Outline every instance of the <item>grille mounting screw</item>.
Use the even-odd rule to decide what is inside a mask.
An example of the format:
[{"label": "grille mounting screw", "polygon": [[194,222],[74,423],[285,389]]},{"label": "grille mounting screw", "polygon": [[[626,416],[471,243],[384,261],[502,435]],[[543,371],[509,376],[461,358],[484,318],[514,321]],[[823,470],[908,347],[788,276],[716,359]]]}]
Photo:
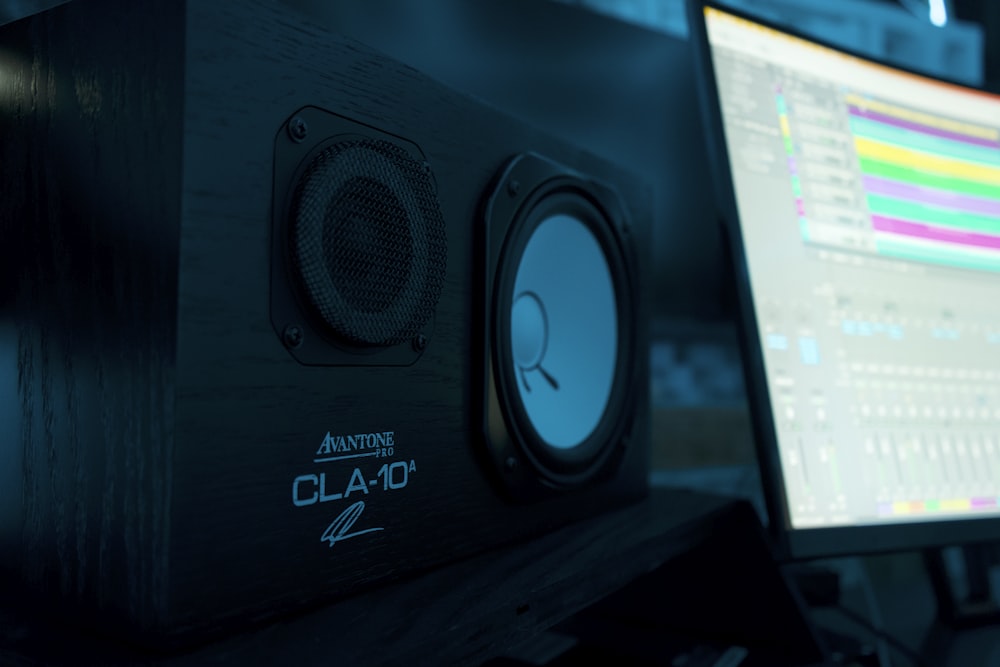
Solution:
[{"label": "grille mounting screw", "polygon": [[308,126],[305,120],[300,116],[294,116],[289,121],[287,126],[289,137],[297,143],[304,141],[308,134]]},{"label": "grille mounting screw", "polygon": [[304,338],[304,333],[300,327],[295,325],[290,325],[285,327],[282,337],[284,344],[288,347],[293,349],[301,346]]}]

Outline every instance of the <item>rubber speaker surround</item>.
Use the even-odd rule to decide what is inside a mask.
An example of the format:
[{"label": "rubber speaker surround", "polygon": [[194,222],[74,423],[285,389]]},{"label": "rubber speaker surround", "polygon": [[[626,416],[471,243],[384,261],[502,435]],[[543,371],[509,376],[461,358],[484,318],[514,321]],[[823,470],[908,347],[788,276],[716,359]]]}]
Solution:
[{"label": "rubber speaker surround", "polygon": [[357,346],[393,346],[413,339],[432,317],[442,290],[447,254],[445,225],[428,169],[400,147],[384,140],[351,135],[331,139],[313,155],[298,181],[293,199],[289,242],[293,270],[313,311],[338,339]]},{"label": "rubber speaker surround", "polygon": [[[633,385],[637,374],[636,290],[637,280],[624,210],[614,192],[538,155],[526,154],[514,159],[500,175],[486,208],[488,263],[495,271],[486,277],[489,300],[486,315],[488,359],[485,418],[486,443],[505,480],[517,495],[525,495],[526,487],[542,486],[556,490],[589,485],[612,474],[621,460],[631,427]],[[561,359],[557,347],[565,346]]]}]

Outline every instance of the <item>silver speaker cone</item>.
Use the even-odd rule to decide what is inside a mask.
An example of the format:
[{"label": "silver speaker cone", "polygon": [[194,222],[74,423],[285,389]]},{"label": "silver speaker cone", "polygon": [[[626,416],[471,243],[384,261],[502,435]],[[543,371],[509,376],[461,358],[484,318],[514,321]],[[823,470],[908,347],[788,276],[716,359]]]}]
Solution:
[{"label": "silver speaker cone", "polygon": [[618,309],[610,267],[599,241],[583,222],[568,214],[557,214],[544,219],[537,227],[526,244],[515,275],[511,311],[511,357],[519,396],[531,425],[545,444],[555,449],[566,450],[579,446],[592,434],[604,415],[612,390],[617,362]]}]

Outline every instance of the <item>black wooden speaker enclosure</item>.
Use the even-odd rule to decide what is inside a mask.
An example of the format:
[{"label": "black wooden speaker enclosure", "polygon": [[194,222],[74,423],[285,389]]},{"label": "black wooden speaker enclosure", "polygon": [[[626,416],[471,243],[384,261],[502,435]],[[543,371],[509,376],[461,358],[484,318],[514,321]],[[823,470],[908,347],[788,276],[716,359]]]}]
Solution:
[{"label": "black wooden speaker enclosure", "polygon": [[[4,572],[85,622],[148,644],[175,645],[342,596],[476,552],[536,536],[646,495],[649,464],[648,347],[644,249],[650,240],[650,192],[634,175],[505,116],[355,42],[326,33],[270,2],[77,0],[0,29],[0,236],[0,369],[17,369],[0,377],[0,560]],[[614,465],[593,479],[528,502],[514,502],[484,433],[483,204],[514,155],[536,153],[616,192],[629,219],[635,365],[627,387],[629,417],[615,446]],[[274,237],[286,204],[275,196],[283,152],[275,147],[295,115],[308,110],[349,120],[351,134],[398,138],[426,160],[445,226],[447,261],[433,315],[412,341],[362,350],[327,335],[289,291]],[[300,159],[339,133],[309,122]],[[301,349],[288,325],[305,324]]]}]

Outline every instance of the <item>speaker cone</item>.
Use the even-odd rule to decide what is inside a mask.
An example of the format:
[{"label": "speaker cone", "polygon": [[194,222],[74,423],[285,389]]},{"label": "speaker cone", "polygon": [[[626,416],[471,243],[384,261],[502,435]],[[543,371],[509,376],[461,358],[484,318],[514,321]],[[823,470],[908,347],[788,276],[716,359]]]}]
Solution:
[{"label": "speaker cone", "polygon": [[[623,238],[624,212],[611,192],[553,163],[531,154],[519,157],[504,172],[488,206],[489,237],[496,242],[495,266],[489,322],[492,392],[504,422],[507,438],[492,437],[490,446],[525,461],[536,478],[549,485],[571,486],[589,483],[615,464],[630,424],[629,396],[634,372],[635,343],[633,286],[635,281]],[[496,424],[487,425],[488,432],[497,433]]]}]

